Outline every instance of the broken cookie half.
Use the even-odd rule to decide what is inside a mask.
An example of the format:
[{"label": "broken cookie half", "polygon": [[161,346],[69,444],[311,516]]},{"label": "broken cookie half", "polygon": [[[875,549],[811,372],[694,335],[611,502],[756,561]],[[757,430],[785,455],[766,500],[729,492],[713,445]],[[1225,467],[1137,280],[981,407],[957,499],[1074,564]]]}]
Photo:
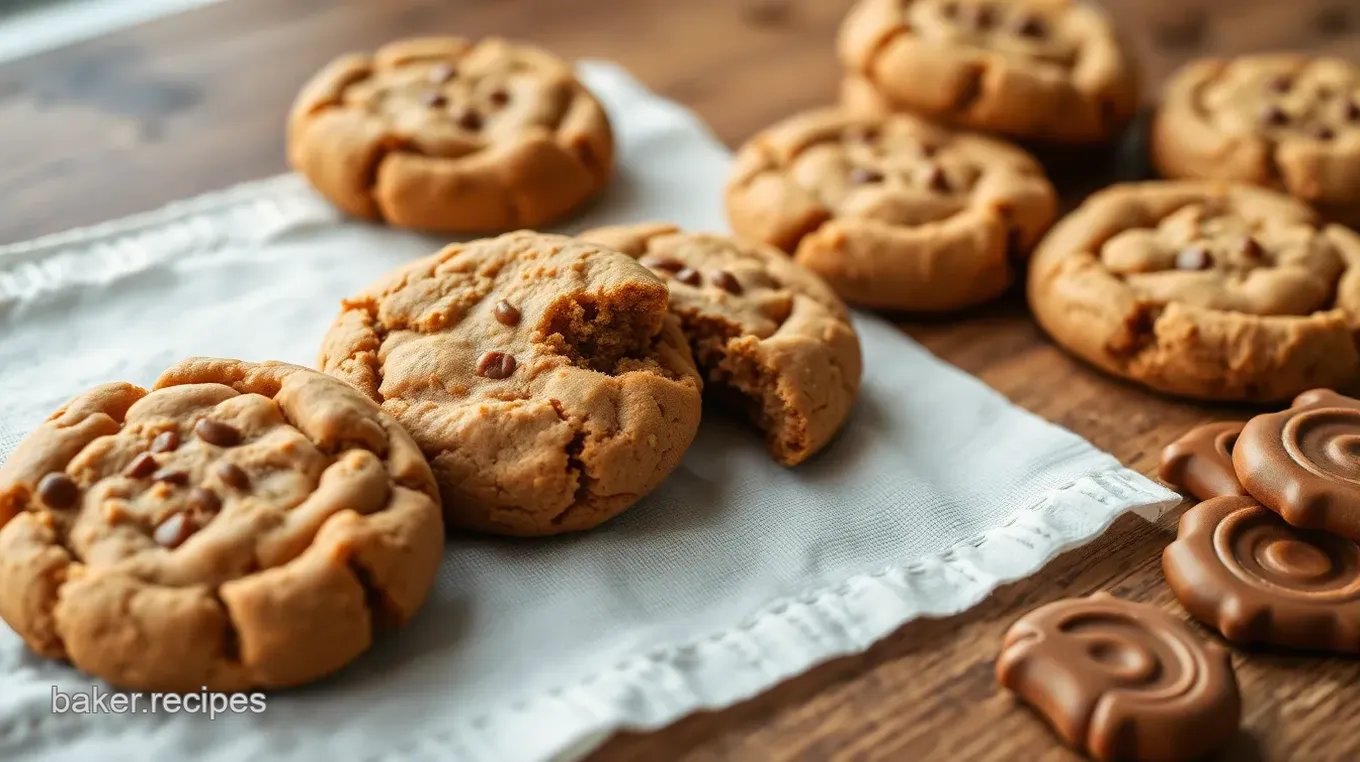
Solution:
[{"label": "broken cookie half", "polygon": [[772,248],[715,235],[686,233],[671,225],[654,223],[597,229],[583,234],[579,238],[627,253],[666,281],[670,288],[670,311],[678,317],[711,393],[739,400],[757,426],[765,431],[772,456],[784,465],[795,466],[828,444],[845,421],[858,393],[862,372],[861,347],[844,304],[822,280]]}]

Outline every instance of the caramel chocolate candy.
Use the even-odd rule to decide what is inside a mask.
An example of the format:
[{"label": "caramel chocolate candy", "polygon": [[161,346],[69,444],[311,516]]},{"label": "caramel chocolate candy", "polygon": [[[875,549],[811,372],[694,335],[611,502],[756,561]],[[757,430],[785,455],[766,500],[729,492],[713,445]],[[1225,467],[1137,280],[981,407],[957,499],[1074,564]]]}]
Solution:
[{"label": "caramel chocolate candy", "polygon": [[1354,542],[1325,532],[1294,528],[1251,497],[1229,496],[1208,500],[1189,510],[1180,521],[1177,539],[1164,550],[1162,564],[1167,583],[1190,615],[1219,631],[1228,640],[1244,643],[1262,643],[1311,650],[1327,650],[1349,653],[1360,652],[1360,547]]},{"label": "caramel chocolate candy", "polygon": [[1187,623],[1154,607],[1098,593],[1087,598],[1062,600],[1035,609],[1017,621],[1007,632],[997,664],[998,682],[1037,710],[1068,745],[1098,760],[1136,759],[1148,762],[1174,762],[1198,758],[1229,742],[1237,732],[1241,709],[1240,695],[1227,651],[1218,645],[1198,640]]},{"label": "caramel chocolate candy", "polygon": [[1231,452],[1244,424],[1240,422],[1222,422],[1202,425],[1191,430],[1163,450],[1159,470],[1161,479],[1176,490],[1186,492],[1200,500],[1230,495],[1247,495],[1246,491],[1240,483],[1234,470]]},{"label": "caramel chocolate candy", "polygon": [[1321,388],[1300,394],[1288,410],[1254,417],[1246,424],[1233,449],[1234,468],[1247,492],[1266,507],[1280,514],[1288,523],[1298,527],[1326,530],[1360,542],[1360,401]]}]

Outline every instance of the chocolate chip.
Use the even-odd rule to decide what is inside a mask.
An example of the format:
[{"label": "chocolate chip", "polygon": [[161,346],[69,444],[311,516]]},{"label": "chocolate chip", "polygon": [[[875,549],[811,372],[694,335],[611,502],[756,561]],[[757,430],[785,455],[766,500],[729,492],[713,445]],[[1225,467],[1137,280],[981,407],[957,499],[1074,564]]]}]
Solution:
[{"label": "chocolate chip", "polygon": [[1180,251],[1176,256],[1175,261],[1176,268],[1180,270],[1195,271],[1209,269],[1214,264],[1211,256],[1203,247],[1190,247]]},{"label": "chocolate chip", "polygon": [[880,132],[878,128],[872,126],[858,125],[847,128],[845,135],[845,139],[852,142],[861,143],[870,143],[876,140],[880,137]]},{"label": "chocolate chip", "polygon": [[1277,75],[1268,80],[1266,87],[1270,91],[1274,93],[1281,94],[1285,93],[1292,89],[1294,82],[1293,78],[1287,75]]},{"label": "chocolate chip", "polygon": [[222,461],[215,466],[214,471],[217,477],[223,484],[236,489],[245,489],[249,484],[249,475],[242,469],[233,463]]},{"label": "chocolate chip", "polygon": [[157,544],[170,549],[176,548],[193,535],[197,528],[193,522],[183,513],[175,513],[160,523],[153,532],[153,538]]},{"label": "chocolate chip", "polygon": [[1249,261],[1260,260],[1264,255],[1264,250],[1257,240],[1248,234],[1241,242],[1238,250],[1240,255],[1245,259]]},{"label": "chocolate chip", "polygon": [[516,362],[513,356],[500,351],[491,351],[486,353],[480,358],[476,370],[476,375],[491,379],[499,380],[507,378],[515,372]]},{"label": "chocolate chip", "polygon": [[421,104],[428,108],[436,108],[441,107],[447,104],[447,98],[441,93],[437,91],[426,91],[420,94],[418,99]]},{"label": "chocolate chip", "polygon": [[929,190],[941,193],[946,193],[950,192],[951,188],[948,178],[940,167],[936,166],[932,166],[925,172],[924,183]]},{"label": "chocolate chip", "polygon": [[175,430],[167,430],[156,436],[153,440],[150,446],[150,451],[153,453],[172,452],[178,448],[180,444],[180,438],[179,433]]},{"label": "chocolate chip", "polygon": [[79,488],[71,478],[62,472],[53,472],[44,476],[37,485],[37,493],[42,502],[50,508],[61,509],[67,508],[73,505],[79,497]]},{"label": "chocolate chip", "polygon": [[1278,106],[1271,104],[1262,108],[1259,115],[1259,119],[1262,124],[1269,126],[1280,126],[1289,123],[1289,115]]},{"label": "chocolate chip", "polygon": [[189,493],[185,503],[191,508],[201,513],[215,514],[221,508],[221,502],[217,495],[209,490],[201,487],[194,487]]},{"label": "chocolate chip", "polygon": [[520,311],[507,301],[501,300],[496,305],[494,309],[494,316],[497,321],[507,326],[515,326],[519,324],[521,320],[521,315]]},{"label": "chocolate chip", "polygon": [[660,255],[647,255],[638,260],[640,264],[653,270],[661,270],[674,273],[686,268],[684,263],[676,259]]},{"label": "chocolate chip", "polygon": [[1352,100],[1346,103],[1343,112],[1345,119],[1351,122],[1360,122],[1360,102]]},{"label": "chocolate chip", "polygon": [[510,99],[510,95],[507,91],[500,89],[496,89],[489,95],[489,99],[492,104],[499,107],[503,106],[509,103]]},{"label": "chocolate chip", "polygon": [[152,474],[158,469],[159,465],[153,455],[144,452],[140,454],[129,463],[125,468],[122,473],[125,477],[136,479],[142,479]]},{"label": "chocolate chip", "polygon": [[990,28],[995,24],[996,16],[994,9],[990,5],[984,4],[979,4],[973,8],[971,15],[971,23],[974,28],[980,31],[984,31]]},{"label": "chocolate chip", "polygon": [[860,167],[855,167],[850,170],[849,177],[850,181],[855,184],[871,184],[880,182],[884,179],[884,175],[879,171],[872,169]]},{"label": "chocolate chip", "polygon": [[483,121],[480,115],[476,112],[470,109],[466,109],[458,116],[457,123],[463,128],[470,131],[476,131],[481,129],[483,125]]},{"label": "chocolate chip", "polygon": [[431,69],[429,76],[430,81],[436,84],[442,84],[451,80],[456,76],[457,72],[455,67],[446,63],[440,63]]},{"label": "chocolate chip", "polygon": [[724,290],[734,295],[740,295],[744,292],[741,284],[733,274],[724,270],[715,270],[710,273],[710,279],[718,286]]},{"label": "chocolate chip", "polygon": [[1047,26],[1042,18],[1036,15],[1024,15],[1016,26],[1016,32],[1021,36],[1039,39],[1047,36]]},{"label": "chocolate chip", "polygon": [[941,8],[941,15],[950,19],[957,19],[959,15],[959,3],[955,2],[945,2]]},{"label": "chocolate chip", "polygon": [[685,267],[675,274],[675,279],[684,284],[697,287],[702,284],[702,277],[698,271],[689,267]]},{"label": "chocolate chip", "polygon": [[155,472],[151,475],[152,481],[181,485],[187,484],[189,479],[188,473],[184,471],[170,468],[164,468]]},{"label": "chocolate chip", "polygon": [[211,419],[205,418],[198,421],[194,429],[195,433],[199,439],[213,445],[221,447],[233,447],[240,443],[242,437],[239,431],[234,426]]},{"label": "chocolate chip", "polygon": [[1319,141],[1327,141],[1332,140],[1335,136],[1334,130],[1328,126],[1319,124],[1312,127],[1309,132],[1310,136]]},{"label": "chocolate chip", "polygon": [[930,143],[922,142],[917,145],[917,150],[920,155],[925,158],[932,158],[938,154],[939,147]]}]

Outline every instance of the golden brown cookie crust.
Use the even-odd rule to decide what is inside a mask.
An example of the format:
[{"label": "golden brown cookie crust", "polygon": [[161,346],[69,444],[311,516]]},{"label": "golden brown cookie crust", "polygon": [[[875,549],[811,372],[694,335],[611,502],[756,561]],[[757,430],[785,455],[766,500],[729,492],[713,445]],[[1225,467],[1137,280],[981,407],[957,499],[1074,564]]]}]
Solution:
[{"label": "golden brown cookie crust", "polygon": [[492,38],[476,42],[453,37],[401,40],[384,46],[371,55],[346,54],[329,64],[303,88],[289,116],[289,161],[325,196],[347,213],[404,227],[451,233],[501,232],[526,227],[538,227],[558,219],[597,193],[613,172],[613,137],[605,112],[565,63],[539,48]]},{"label": "golden brown cookie crust", "polygon": [[770,453],[782,464],[795,466],[825,446],[836,434],[852,409],[862,375],[861,347],[844,306],[829,287],[810,272],[791,263],[781,252],[763,245],[740,243],[723,236],[685,233],[669,224],[653,223],[604,228],[583,233],[580,239],[596,242],[635,257],[670,285],[670,311],[678,316],[711,389],[736,392],[758,427],[766,432]]},{"label": "golden brown cookie crust", "polygon": [[1340,226],[1322,224],[1307,205],[1279,193],[1251,186],[1181,181],[1119,185],[1096,194],[1058,224],[1038,247],[1029,273],[1029,303],[1039,323],[1065,348],[1104,370],[1171,394],[1210,400],[1281,401],[1316,386],[1345,386],[1355,381],[1360,364],[1352,334],[1360,311],[1360,236]]},{"label": "golden brown cookie crust", "polygon": [[1021,0],[999,3],[988,0],[863,0],[851,10],[840,30],[838,50],[847,72],[842,103],[853,110],[915,112],[942,122],[1028,139],[1062,143],[1093,143],[1108,140],[1133,118],[1138,102],[1137,77],[1108,19],[1091,5],[1075,0]]},{"label": "golden brown cookie crust", "polygon": [[1313,204],[1329,218],[1353,225],[1360,224],[1360,66],[1336,58],[1316,58],[1298,55],[1259,55],[1195,61],[1182,68],[1168,84],[1152,130],[1152,158],[1157,169],[1166,177],[1234,181],[1276,188]]},{"label": "golden brown cookie crust", "polygon": [[738,237],[770,244],[794,255],[798,263],[820,276],[846,301],[866,307],[924,311],[951,310],[983,302],[1000,295],[1014,279],[1012,259],[1023,259],[1056,216],[1057,198],[1037,161],[1016,146],[979,135],[945,129],[908,115],[880,117],[821,109],[792,117],[758,134],[739,151],[725,192],[729,221]]},{"label": "golden brown cookie crust", "polygon": [[406,427],[431,461],[450,525],[494,533],[533,536],[589,529],[621,512],[657,486],[675,468],[697,432],[701,411],[701,381],[677,319],[667,313],[667,286],[631,258],[617,252],[564,237],[521,232],[454,246],[400,268],[347,301],[323,343],[318,366],[365,392]]},{"label": "golden brown cookie crust", "polygon": [[335,379],[292,365],[195,358],[166,370],[152,392],[124,383],[105,384],[75,397],[23,440],[0,471],[0,615],[41,656],[69,659],[75,666],[125,689],[167,691],[223,691],[290,686],[318,679],[344,666],[370,647],[374,627],[402,624],[420,608],[442,557],[443,529],[431,469],[410,437],[374,404]]}]

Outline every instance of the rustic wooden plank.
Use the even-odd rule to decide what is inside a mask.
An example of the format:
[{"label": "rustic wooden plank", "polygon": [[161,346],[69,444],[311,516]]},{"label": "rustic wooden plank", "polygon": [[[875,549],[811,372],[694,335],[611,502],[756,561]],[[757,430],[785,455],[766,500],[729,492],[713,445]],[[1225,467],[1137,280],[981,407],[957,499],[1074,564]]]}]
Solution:
[{"label": "rustic wooden plank", "polygon": [[[732,146],[782,115],[834,99],[839,72],[831,46],[837,24],[851,0],[476,0],[450,3],[431,0],[234,0],[0,67],[0,113],[9,139],[0,143],[0,241],[13,241],[152,208],[175,199],[284,170],[281,119],[297,87],[319,65],[342,50],[367,49],[396,36],[433,33],[500,34],[538,42],[566,56],[612,58],[631,68],[647,85],[694,108]],[[962,617],[909,624],[867,653],[825,664],[731,710],[695,715],[657,733],[620,735],[595,760],[1072,760],[1036,719],[996,689],[992,673],[999,636],[1016,616],[1040,603],[1103,589],[1179,611],[1162,580],[1157,558],[1175,528],[1127,518],[1089,547],[1064,555],[1035,577],[1007,587]],[[949,320],[904,321],[903,328],[937,354],[982,379],[1017,403],[1090,439],[1135,469],[1152,474],[1160,447],[1198,421],[1247,415],[1244,409],[1177,402],[1101,375],[1058,351],[1028,318],[1021,298],[1015,296]],[[1105,3],[1141,62],[1151,103],[1164,76],[1197,55],[1292,48],[1355,56],[1360,49],[1360,4],[1347,0],[1109,0]],[[1238,652],[1236,661],[1246,697],[1245,734],[1221,759],[1360,759],[1360,664],[1353,660]],[[1078,177],[1080,185],[1098,184],[1100,177]]]}]

